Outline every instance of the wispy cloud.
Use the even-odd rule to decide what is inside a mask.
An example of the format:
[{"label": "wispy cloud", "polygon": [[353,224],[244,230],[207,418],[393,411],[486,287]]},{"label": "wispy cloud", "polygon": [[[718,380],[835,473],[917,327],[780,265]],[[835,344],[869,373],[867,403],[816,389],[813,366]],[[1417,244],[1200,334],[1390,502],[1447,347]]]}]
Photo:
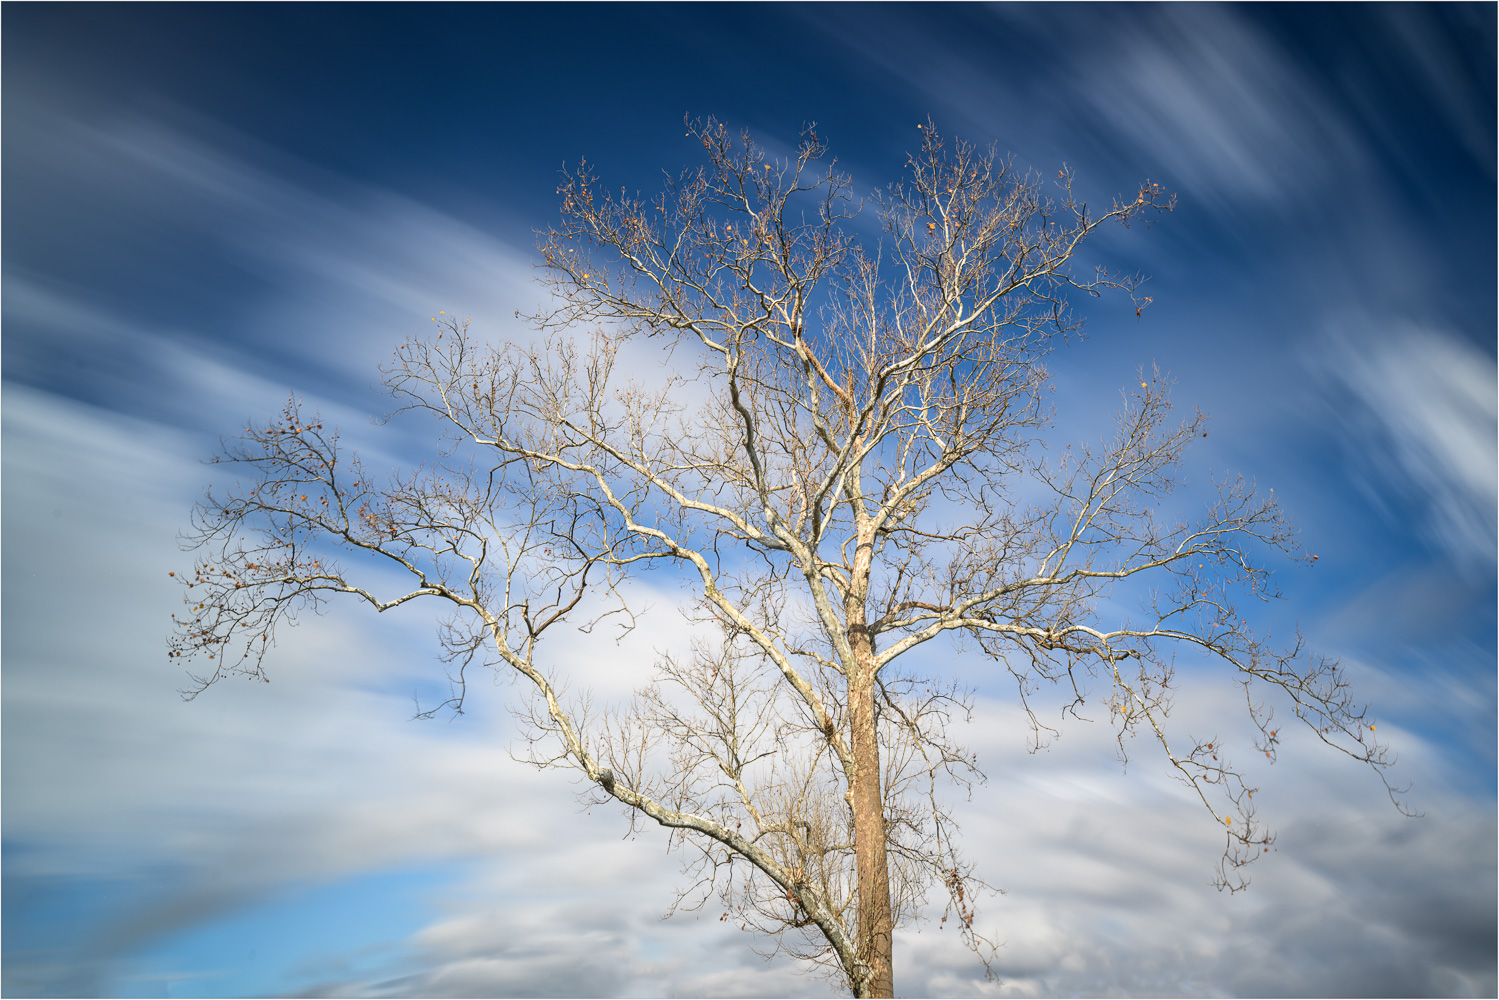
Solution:
[{"label": "wispy cloud", "polygon": [[[163,247],[191,248],[193,268],[216,274],[231,301],[213,303],[206,315],[194,298],[185,298],[169,326],[177,342],[195,340],[244,357],[257,372],[357,385],[368,385],[375,365],[404,337],[421,333],[440,309],[483,318],[490,334],[517,334],[513,312],[533,309],[541,296],[533,284],[528,230],[517,226],[512,242],[392,192],[321,175],[310,167],[180,111],[166,119],[136,115],[99,125],[33,108],[22,123],[28,142],[15,170],[38,174],[56,172],[80,192],[70,203],[84,217],[55,219],[54,224],[86,231],[105,222],[87,217],[97,201],[119,252],[159,261],[160,269],[183,269],[190,262],[164,255]],[[10,266],[6,282],[46,287],[54,330],[86,319],[60,308],[66,300],[83,298],[76,308],[127,312],[145,305],[159,312],[162,302],[131,302],[125,290],[106,297]],[[25,321],[40,303],[34,293],[6,303],[6,319]],[[46,352],[44,339],[27,347],[30,355]],[[98,332],[131,340],[123,328]]]},{"label": "wispy cloud", "polygon": [[[956,119],[962,129],[1001,136],[1006,145],[1027,139],[1033,153],[1050,146],[1074,164],[1080,154],[1142,164],[1159,180],[1164,173],[1196,201],[1223,208],[1286,211],[1309,204],[1333,180],[1360,160],[1356,140],[1322,94],[1275,40],[1231,8],[1204,5],[1092,8],[1084,18],[1071,6],[996,5],[948,15],[971,26],[972,37],[958,40],[930,31],[933,21],[889,11],[879,22],[851,23],[831,15],[810,15],[839,40],[921,93],[939,119]],[[1014,66],[996,73],[997,59]]]},{"label": "wispy cloud", "polygon": [[1496,558],[1496,511],[1499,507],[1499,406],[1495,359],[1463,339],[1435,327],[1408,324],[1387,328],[1374,321],[1347,323],[1329,336],[1315,362],[1348,405],[1338,407],[1352,452],[1380,483],[1416,498],[1424,511],[1426,535],[1461,566],[1491,571]]},{"label": "wispy cloud", "polygon": [[1142,156],[1161,163],[1198,197],[1280,209],[1302,202],[1355,158],[1352,142],[1335,114],[1325,106],[1318,91],[1274,43],[1228,8],[1184,4],[1172,7],[1131,9],[1102,31],[1096,21],[1078,41],[1070,74],[1078,100]]},{"label": "wispy cloud", "polygon": [[[1463,48],[1458,41],[1465,35],[1475,38],[1492,37],[1494,12],[1477,5],[1408,6],[1391,4],[1368,8],[1374,18],[1372,34],[1389,41],[1392,50],[1385,65],[1378,68],[1381,80],[1363,78],[1364,68],[1345,88],[1344,93],[1358,106],[1366,123],[1380,135],[1389,151],[1419,171],[1408,138],[1390,130],[1381,104],[1394,96],[1383,90],[1394,81],[1412,81],[1424,91],[1430,107],[1444,122],[1450,135],[1457,139],[1474,162],[1486,169],[1491,178],[1495,171],[1495,110],[1492,83],[1495,72],[1495,51],[1492,45]],[[1391,60],[1405,72],[1391,72]]]}]

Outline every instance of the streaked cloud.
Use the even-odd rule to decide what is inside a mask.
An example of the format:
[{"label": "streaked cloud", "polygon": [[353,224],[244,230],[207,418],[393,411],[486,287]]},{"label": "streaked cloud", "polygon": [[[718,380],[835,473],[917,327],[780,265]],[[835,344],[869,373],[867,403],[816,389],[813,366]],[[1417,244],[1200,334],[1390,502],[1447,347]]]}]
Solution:
[{"label": "streaked cloud", "polygon": [[1145,160],[1162,164],[1198,198],[1285,210],[1301,203],[1357,157],[1351,138],[1313,85],[1276,45],[1230,7],[1183,5],[1122,12],[1105,28],[1096,21],[1074,35],[1069,76],[1074,95]]},{"label": "streaked cloud", "polygon": [[[404,337],[425,333],[427,321],[440,310],[482,318],[491,334],[519,333],[512,314],[533,309],[541,298],[534,284],[528,246],[515,247],[444,213],[393,193],[345,181],[330,183],[310,167],[179,110],[163,118],[136,115],[103,124],[83,123],[44,109],[31,109],[22,125],[29,139],[16,170],[67,175],[81,191],[74,203],[83,215],[95,199],[113,220],[109,235],[124,253],[161,258],[161,267],[183,267],[182,261],[163,256],[163,247],[190,247],[198,265],[251,280],[232,292],[237,309],[216,308],[210,321],[187,298],[169,322],[157,321],[168,343],[143,343],[125,331],[140,320],[115,319],[101,325],[99,313],[130,306],[47,276],[9,267],[5,284],[18,286],[18,299],[6,303],[6,321],[25,324],[41,309],[51,331],[92,328],[95,344],[113,353],[135,350],[128,368],[172,363],[171,349],[194,340],[243,357],[252,370],[290,382],[337,379],[349,386],[369,385],[376,365]],[[22,344],[29,365],[57,356],[56,345]],[[59,225],[99,226],[104,220],[56,219]]]},{"label": "streaked cloud", "polygon": [[1412,324],[1387,327],[1373,320],[1345,323],[1330,336],[1315,361],[1328,382],[1339,391],[1336,407],[1348,437],[1350,450],[1379,486],[1415,497],[1423,510],[1425,534],[1459,565],[1491,573],[1496,559],[1496,512],[1499,508],[1499,385],[1494,358],[1467,341],[1435,327]]}]

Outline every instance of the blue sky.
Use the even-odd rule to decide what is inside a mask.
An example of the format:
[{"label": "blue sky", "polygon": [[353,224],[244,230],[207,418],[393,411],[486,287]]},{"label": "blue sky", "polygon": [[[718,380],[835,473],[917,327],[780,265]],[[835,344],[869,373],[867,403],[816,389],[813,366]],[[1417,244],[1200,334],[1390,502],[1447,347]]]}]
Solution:
[{"label": "blue sky", "polygon": [[[586,156],[611,183],[647,191],[698,158],[681,118],[713,115],[785,150],[811,120],[864,191],[896,182],[923,120],[1043,171],[1070,163],[1090,200],[1130,191],[1146,176],[1179,194],[1179,209],[1154,229],[1104,236],[1095,252],[1153,276],[1142,321],[1121,300],[1088,301],[1088,337],[1054,354],[1058,442],[1097,438],[1137,366],[1158,364],[1177,378],[1176,404],[1210,411],[1214,429],[1186,462],[1187,487],[1239,470],[1276,491],[1320,561],[1276,575],[1285,595],[1260,620],[1344,661],[1393,748],[1421,819],[1402,818],[1369,772],[1293,738],[1276,766],[1251,773],[1279,842],[1246,894],[1218,894],[1208,884],[1220,837],[1144,747],[1121,769],[1107,727],[1070,723],[1049,750],[1028,754],[1017,707],[978,659],[947,664],[979,694],[969,735],[990,780],[961,805],[969,853],[1004,896],[983,900],[980,919],[1003,946],[992,984],[957,942],[930,925],[897,935],[897,989],[907,995],[1493,995],[1496,989],[1495,656],[1496,483],[1494,6],[1033,6],[7,5],[3,14],[3,704],[4,988],[7,995],[821,995],[828,988],[708,914],[660,920],[680,876],[663,838],[578,802],[574,785],[511,760],[510,685],[477,688],[463,718],[411,722],[411,694],[439,690],[431,620],[418,609],[376,618],[340,607],[282,637],[270,685],[226,684],[185,705],[180,668],[165,658],[178,530],[214,471],[201,464],[222,436],[300,393],[377,467],[417,463],[432,448],[418,424],[378,425],[377,363],[440,308],[470,316],[489,338],[528,338],[514,314],[537,305],[531,233],[554,219],[558,169]],[[565,640],[581,685],[618,697],[646,679],[653,646],[686,639],[667,613],[651,637],[609,648],[607,670],[584,635]],[[1174,720],[1244,742],[1235,686],[1188,663]]]}]

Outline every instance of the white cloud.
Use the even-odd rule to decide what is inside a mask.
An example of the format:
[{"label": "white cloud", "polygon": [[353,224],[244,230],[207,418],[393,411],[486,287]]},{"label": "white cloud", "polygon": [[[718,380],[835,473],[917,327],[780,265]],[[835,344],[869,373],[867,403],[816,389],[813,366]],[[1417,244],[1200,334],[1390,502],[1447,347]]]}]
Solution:
[{"label": "white cloud", "polygon": [[[1289,732],[1279,765],[1255,769],[1266,817],[1279,831],[1278,849],[1251,869],[1256,883],[1244,894],[1218,893],[1207,882],[1222,841],[1215,824],[1142,740],[1128,773],[1121,773],[1107,726],[1073,724],[1051,750],[1030,755],[1020,711],[1005,702],[983,701],[968,734],[992,777],[961,810],[968,853],[1005,895],[980,899],[979,926],[1001,943],[992,982],[951,931],[930,922],[897,934],[897,989],[910,996],[1232,995],[1482,995],[1493,990],[1494,832],[1490,808],[1437,790],[1420,799],[1426,818],[1411,820],[1392,810],[1376,779],[1305,734]],[[656,923],[675,873],[652,830],[627,843],[609,837],[623,822],[608,809],[589,817],[546,816],[559,836],[529,853],[523,867],[498,858],[447,902],[451,912],[408,942],[424,971],[398,981],[325,981],[318,990],[335,995],[823,995],[827,984],[798,976],[784,961],[762,966],[749,951],[752,940],[717,923],[715,910]],[[1241,729],[1242,699],[1232,685],[1194,677],[1177,700],[1176,727],[1221,732],[1242,763],[1253,763]],[[1389,736],[1406,755],[1405,775],[1422,782],[1442,764],[1432,748],[1396,728]]]},{"label": "white cloud", "polygon": [[987,33],[1022,70],[997,72],[989,46],[968,48],[929,31],[927,18],[865,23],[823,14],[808,18],[925,97],[940,118],[957,118],[965,129],[995,135],[1005,146],[1029,137],[1032,156],[1045,146],[1077,166],[1080,152],[1127,149],[1138,162],[1150,164],[1153,180],[1167,173],[1198,201],[1221,207],[1282,211],[1306,205],[1361,157],[1355,141],[1336,112],[1277,43],[1232,9],[1202,5],[1090,9],[1085,18],[1069,8],[1044,5],[996,5],[973,9],[977,36]]},{"label": "white cloud", "polygon": [[[138,913],[105,935],[113,944],[102,954],[76,955],[48,972],[20,953],[8,957],[8,983],[51,982],[81,962],[107,962],[138,946],[251,901],[276,887],[441,857],[497,857],[513,872],[548,873],[606,925],[616,917],[592,892],[601,885],[581,859],[619,853],[617,822],[579,819],[573,788],[561,775],[535,772],[510,760],[505,703],[517,690],[481,686],[461,724],[412,723],[408,687],[439,671],[430,654],[430,620],[421,615],[376,620],[339,610],[301,623],[273,656],[272,685],[221,685],[190,705],[179,700],[180,667],[165,658],[163,639],[179,595],[165,574],[180,559],[171,540],[201,479],[188,435],[10,385],[5,396],[6,565],[5,710],[7,841],[25,850],[7,860],[7,878],[111,877],[159,869],[149,920]],[[660,913],[671,880],[651,877],[647,908]],[[615,656],[615,672],[644,674],[632,650]],[[615,863],[617,878],[630,888],[630,864]],[[567,864],[545,863],[561,844]],[[659,844],[650,844],[650,865],[660,865]]]},{"label": "white cloud", "polygon": [[[6,577],[6,838],[24,849],[6,862],[11,879],[126,878],[149,871],[150,920],[134,914],[59,962],[12,951],[6,964],[9,990],[104,990],[133,950],[230,913],[281,886],[309,883],[436,858],[494,857],[497,875],[485,905],[516,914],[518,940],[529,941],[520,967],[484,950],[494,938],[484,921],[460,916],[411,942],[411,952],[426,959],[419,989],[404,979],[390,991],[464,995],[503,981],[524,995],[571,982],[577,991],[664,992],[644,984],[674,981],[676,966],[640,953],[674,954],[682,919],[660,930],[655,921],[670,901],[677,866],[651,831],[637,843],[621,845],[622,819],[612,810],[581,817],[567,776],[520,766],[506,752],[513,731],[503,708],[521,694],[513,685],[477,684],[462,722],[412,723],[409,689],[440,674],[432,658],[431,620],[421,613],[379,619],[340,607],[287,633],[271,660],[272,685],[221,685],[190,705],[180,702],[181,667],[165,658],[164,636],[180,595],[165,573],[185,562],[173,540],[204,480],[201,436],[12,385],[5,389]],[[618,645],[565,635],[550,655],[578,689],[617,699],[645,680],[654,649],[685,637],[654,626]],[[265,390],[256,378],[201,358],[173,363],[213,365],[212,394],[231,408]],[[151,334],[108,314],[84,309],[64,314],[75,331],[106,330],[149,342]],[[763,992],[800,992],[800,981],[781,962]],[[711,966],[706,943],[698,965],[680,970],[689,981]],[[669,615],[675,594],[641,594]],[[38,315],[57,302],[33,295]],[[622,972],[605,959],[633,955]],[[594,932],[572,933],[581,913]],[[710,920],[703,929],[717,940],[724,930]],[[614,952],[598,947],[606,931]]]},{"label": "white cloud", "polygon": [[1204,6],[1185,6],[1131,11],[1105,32],[1094,34],[1074,62],[1075,94],[1146,158],[1164,165],[1199,196],[1279,208],[1301,201],[1351,158],[1351,141],[1336,116],[1323,106],[1317,90],[1276,46],[1231,10]]},{"label": "white cloud", "polygon": [[[1261,786],[1262,815],[1279,832],[1278,849],[1250,869],[1254,884],[1245,894],[1218,893],[1206,884],[1222,838],[1203,808],[1168,778],[1158,748],[1138,742],[1127,774],[1120,774],[1107,725],[1072,725],[1049,752],[1024,754],[1018,711],[996,702],[982,705],[974,743],[992,779],[963,811],[967,846],[985,876],[1008,894],[984,902],[979,923],[1003,943],[995,964],[1001,982],[985,983],[942,931],[904,935],[905,991],[915,995],[1426,995],[1466,981],[1475,996],[1493,988],[1492,941],[1476,944],[1493,924],[1495,838],[1490,808],[1432,791],[1419,801],[1427,817],[1411,821],[1392,809],[1374,777],[1301,733],[1291,731],[1279,765],[1257,769],[1242,731],[1243,699],[1230,684],[1194,677],[1186,682],[1173,716],[1176,729],[1221,732],[1231,753]],[[1453,933],[1470,936],[1446,951],[1423,903],[1409,913],[1396,904],[1414,883],[1424,887],[1422,897],[1447,908]],[[1434,750],[1398,729],[1389,736],[1405,754],[1404,774],[1426,790],[1425,770],[1441,766]],[[1115,789],[1113,795],[1078,796],[1079,778]]]},{"label": "white cloud", "polygon": [[1389,328],[1373,322],[1346,325],[1330,335],[1313,362],[1353,405],[1341,413],[1355,456],[1382,484],[1423,500],[1426,532],[1459,566],[1492,569],[1496,556],[1496,512],[1499,508],[1499,391],[1494,358],[1453,334],[1433,327],[1410,324]]}]

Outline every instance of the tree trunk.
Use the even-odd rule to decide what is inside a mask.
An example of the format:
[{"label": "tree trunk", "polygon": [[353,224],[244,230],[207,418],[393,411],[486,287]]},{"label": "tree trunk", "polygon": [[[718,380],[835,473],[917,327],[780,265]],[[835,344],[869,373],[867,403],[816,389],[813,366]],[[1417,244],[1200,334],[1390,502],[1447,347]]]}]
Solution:
[{"label": "tree trunk", "polygon": [[859,941],[860,958],[867,964],[869,970],[861,996],[893,998],[892,909],[886,845],[886,821],[884,816],[880,758],[875,717],[873,647],[863,622],[850,626],[850,639],[857,669],[849,680],[852,750],[855,767],[852,795],[858,887]]}]

